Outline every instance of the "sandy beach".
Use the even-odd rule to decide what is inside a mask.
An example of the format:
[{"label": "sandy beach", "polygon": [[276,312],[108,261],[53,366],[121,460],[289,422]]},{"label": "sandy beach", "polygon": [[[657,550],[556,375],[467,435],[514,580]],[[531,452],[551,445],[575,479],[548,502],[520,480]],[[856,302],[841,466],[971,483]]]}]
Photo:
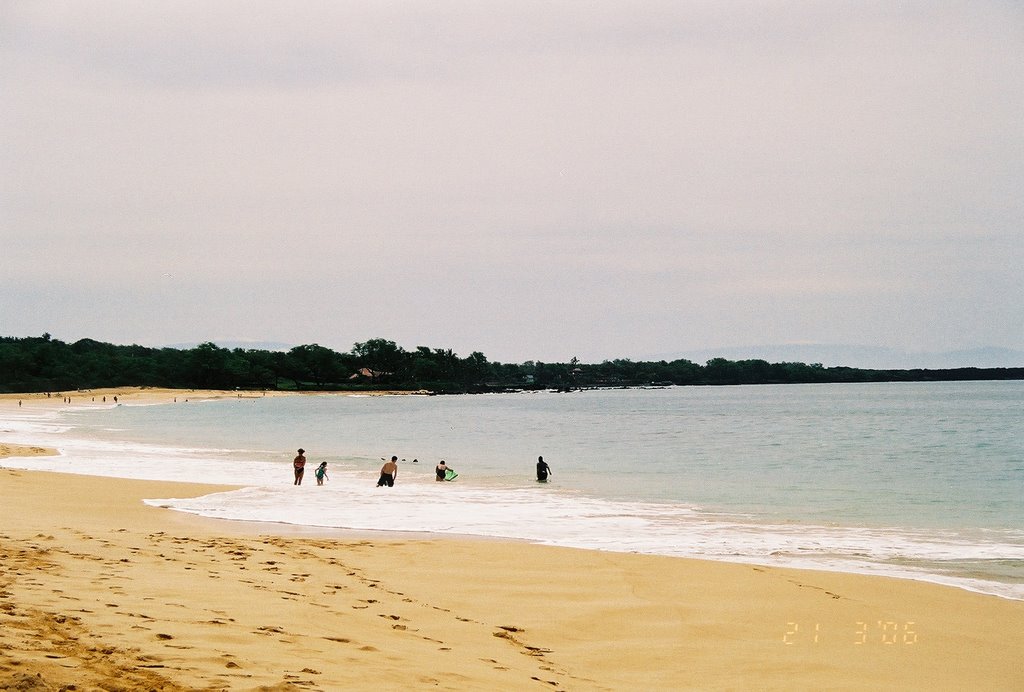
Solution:
[{"label": "sandy beach", "polygon": [[17,689],[275,689],[864,689],[882,686],[906,689],[1021,689],[1024,684],[1024,603],[909,581],[463,539],[352,537],[284,528],[275,535],[264,527],[206,520],[142,505],[142,498],[207,493],[214,487],[142,482],[0,469],[0,557],[0,684]]},{"label": "sandy beach", "polygon": [[64,399],[70,399],[70,403],[77,406],[125,404],[157,404],[220,399],[295,396],[343,396],[357,394],[361,396],[381,396],[426,393],[422,391],[390,391],[386,390],[333,392],[306,391],[248,390],[231,391],[199,389],[185,390],[154,387],[119,387],[44,393],[0,393],[0,407],[38,407],[42,406],[57,407],[66,405]]},{"label": "sandy beach", "polygon": [[[452,537],[360,534],[204,519],[142,504],[145,498],[190,497],[222,489],[215,486],[124,480],[0,468],[0,689],[44,690],[510,689],[625,690],[815,689],[1024,690],[1024,603],[908,580],[539,546],[525,543]],[[120,390],[119,400],[255,395],[263,393]],[[60,405],[61,399],[6,395],[1,406]],[[54,453],[41,447],[5,445],[1,455]],[[114,395],[72,392],[73,398]]]}]

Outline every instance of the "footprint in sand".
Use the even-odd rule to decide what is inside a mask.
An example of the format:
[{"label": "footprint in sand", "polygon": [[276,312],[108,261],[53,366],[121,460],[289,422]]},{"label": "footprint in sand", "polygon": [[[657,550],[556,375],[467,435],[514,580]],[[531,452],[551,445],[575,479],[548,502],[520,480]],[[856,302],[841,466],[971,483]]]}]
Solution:
[{"label": "footprint in sand", "polygon": [[542,680],[541,678],[534,676],[532,676],[531,679],[536,681],[545,683],[552,686],[556,686],[557,687],[559,683],[555,681],[546,680]]}]

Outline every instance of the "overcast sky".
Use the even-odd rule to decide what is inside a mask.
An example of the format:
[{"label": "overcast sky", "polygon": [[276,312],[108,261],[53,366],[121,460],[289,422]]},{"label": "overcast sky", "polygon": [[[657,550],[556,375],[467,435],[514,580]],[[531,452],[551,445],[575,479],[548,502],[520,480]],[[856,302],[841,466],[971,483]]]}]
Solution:
[{"label": "overcast sky", "polygon": [[371,338],[485,354],[492,360],[592,361],[749,344],[842,343],[934,352],[990,345],[1024,350],[1024,6],[1017,2],[683,2],[38,2],[0,1],[0,336],[40,335],[154,345],[226,339],[316,343],[343,350]]}]

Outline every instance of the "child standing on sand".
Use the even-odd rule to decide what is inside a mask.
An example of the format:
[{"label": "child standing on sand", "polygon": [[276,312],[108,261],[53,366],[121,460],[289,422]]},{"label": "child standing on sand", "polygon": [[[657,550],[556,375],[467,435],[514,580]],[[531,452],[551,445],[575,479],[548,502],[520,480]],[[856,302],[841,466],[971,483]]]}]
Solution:
[{"label": "child standing on sand", "polygon": [[324,480],[329,480],[326,472],[327,470],[327,462],[322,462],[315,471],[315,475],[317,483],[317,485],[323,485]]}]

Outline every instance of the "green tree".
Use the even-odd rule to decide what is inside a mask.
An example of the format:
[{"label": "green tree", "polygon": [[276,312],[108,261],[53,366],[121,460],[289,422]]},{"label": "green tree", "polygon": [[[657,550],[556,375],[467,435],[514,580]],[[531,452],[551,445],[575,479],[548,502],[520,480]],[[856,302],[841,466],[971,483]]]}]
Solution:
[{"label": "green tree", "polygon": [[352,352],[358,368],[364,368],[373,382],[401,382],[408,375],[409,365],[411,360],[408,353],[393,341],[377,338],[364,342],[354,344]]},{"label": "green tree", "polygon": [[470,387],[479,387],[486,383],[491,375],[491,370],[490,365],[485,355],[481,352],[475,351],[468,357],[462,361],[462,379],[465,384]]},{"label": "green tree", "polygon": [[247,350],[244,356],[248,367],[246,379],[254,387],[262,389],[273,389],[277,387],[279,377],[284,376],[286,371],[285,362],[286,354],[279,352],[274,352],[263,350]]},{"label": "green tree", "polygon": [[230,379],[228,366],[230,353],[227,349],[221,348],[210,342],[204,342],[191,350],[191,374],[194,382],[198,387],[213,388],[228,388]]},{"label": "green tree", "polygon": [[735,384],[740,382],[739,374],[739,370],[736,363],[720,357],[707,361],[705,368],[705,375],[708,382],[712,384]]},{"label": "green tree", "polygon": [[295,378],[297,383],[299,379],[311,379],[317,388],[322,388],[325,384],[337,382],[340,378],[337,354],[333,350],[316,344],[293,347],[288,353],[289,359],[294,367]]}]

